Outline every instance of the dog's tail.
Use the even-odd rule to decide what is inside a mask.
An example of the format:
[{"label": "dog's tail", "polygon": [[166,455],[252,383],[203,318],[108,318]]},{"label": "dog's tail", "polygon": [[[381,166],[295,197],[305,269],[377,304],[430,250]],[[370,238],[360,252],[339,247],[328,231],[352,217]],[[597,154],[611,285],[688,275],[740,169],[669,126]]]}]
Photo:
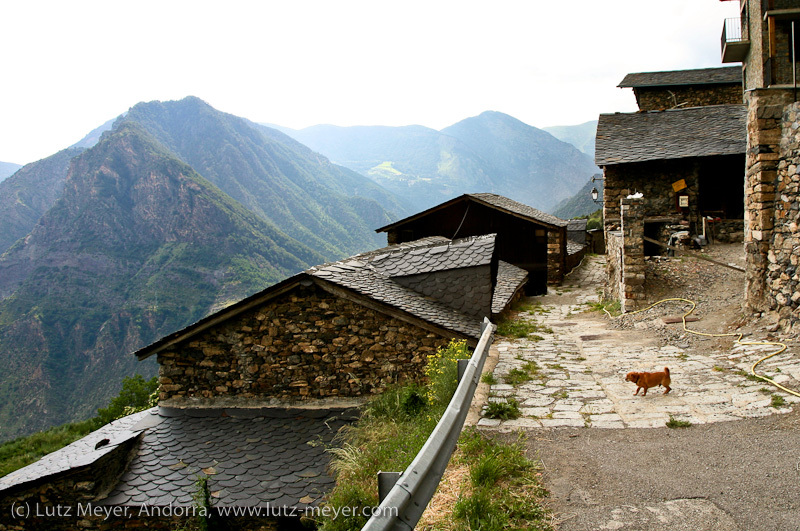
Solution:
[{"label": "dog's tail", "polygon": [[668,367],[663,368],[665,369],[666,376],[670,377],[670,371]]}]

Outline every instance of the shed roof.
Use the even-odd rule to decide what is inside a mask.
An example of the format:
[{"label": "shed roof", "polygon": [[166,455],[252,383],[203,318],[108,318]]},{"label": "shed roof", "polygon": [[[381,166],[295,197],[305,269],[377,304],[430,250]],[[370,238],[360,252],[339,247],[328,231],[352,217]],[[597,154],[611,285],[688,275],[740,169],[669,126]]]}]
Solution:
[{"label": "shed roof", "polygon": [[376,232],[385,232],[444,208],[463,201],[473,201],[514,216],[531,221],[544,226],[553,228],[566,226],[566,221],[514,200],[497,194],[489,193],[473,193],[460,196],[398,221],[377,229]]},{"label": "shed roof", "polygon": [[639,88],[665,86],[723,84],[742,84],[742,70],[740,66],[730,66],[699,69],[634,73],[627,74],[617,87],[624,88]]},{"label": "shed roof", "polygon": [[744,105],[718,105],[658,111],[627,113],[601,114],[597,128],[595,162],[599,166],[645,161],[721,155],[744,154],[746,149],[746,109]]}]

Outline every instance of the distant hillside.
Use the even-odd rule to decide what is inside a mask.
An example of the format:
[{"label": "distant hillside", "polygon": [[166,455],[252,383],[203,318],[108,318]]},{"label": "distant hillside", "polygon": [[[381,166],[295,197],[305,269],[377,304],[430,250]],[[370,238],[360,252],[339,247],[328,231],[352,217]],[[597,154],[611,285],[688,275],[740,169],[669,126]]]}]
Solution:
[{"label": "distant hillside", "polygon": [[576,188],[595,172],[594,164],[588,157],[573,146],[558,140],[548,133],[524,123],[510,116],[496,112],[485,112],[476,117],[469,118],[442,130],[442,133],[454,136],[468,145],[493,168],[492,179],[500,193],[539,209],[549,212],[559,200],[570,197]]},{"label": "distant hillside", "polygon": [[[601,203],[603,196],[603,181],[592,182],[590,179],[575,195],[559,203],[553,210],[553,214],[563,219],[568,219],[588,215],[603,207]],[[591,191],[595,186],[598,190],[598,203],[594,202],[591,197]]]},{"label": "distant hillside", "polygon": [[362,176],[336,165],[277,131],[269,130],[237,117],[217,111],[198,98],[189,97],[180,101],[141,103],[133,107],[121,122],[136,122],[182,160],[234,199],[290,236],[316,250],[330,260],[374,248],[383,242],[373,229],[387,223],[405,211],[389,192]]},{"label": "distant hillside", "polygon": [[0,181],[4,180],[10,176],[23,166],[14,163],[4,162],[0,162]]},{"label": "distant hillside", "polygon": [[598,121],[594,120],[579,125],[569,126],[555,126],[542,128],[560,140],[571,144],[590,157],[594,161],[595,149],[595,140]]},{"label": "distant hillside", "polygon": [[420,126],[388,127],[379,126],[343,127],[320,125],[299,130],[281,129],[293,138],[328,157],[334,162],[355,170],[408,200],[412,204],[411,211],[418,211],[464,193],[475,192],[492,192],[504,195],[544,210],[552,208],[556,202],[569,196],[576,183],[581,183],[596,170],[590,159],[575,148],[542,131],[501,113],[488,112],[439,131]]},{"label": "distant hillside", "polygon": [[135,371],[153,374],[156,364],[138,364],[131,352],[222,307],[323,260],[322,256],[279,230],[239,204],[159,145],[138,125],[128,122],[121,124],[96,145],[73,160],[60,198],[40,219],[27,237],[13,245],[0,260],[0,440],[92,414],[97,406],[105,403],[122,377]]},{"label": "distant hillside", "polygon": [[81,153],[83,149],[68,148],[49,157],[29,164],[23,167],[12,176],[0,183],[0,255],[20,238],[28,234],[33,228],[41,216],[50,208],[61,195],[71,159]]}]

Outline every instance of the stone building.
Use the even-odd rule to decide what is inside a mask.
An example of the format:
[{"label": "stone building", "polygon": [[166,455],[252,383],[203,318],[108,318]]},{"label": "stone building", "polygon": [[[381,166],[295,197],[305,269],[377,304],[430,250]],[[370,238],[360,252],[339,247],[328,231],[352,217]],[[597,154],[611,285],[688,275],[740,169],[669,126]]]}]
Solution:
[{"label": "stone building", "polygon": [[546,293],[548,283],[559,284],[568,271],[569,251],[578,252],[579,248],[575,246],[567,247],[566,221],[500,195],[488,193],[475,193],[463,195],[421,212],[378,229],[377,232],[386,232],[388,244],[402,243],[429,236],[453,238],[493,233],[497,234],[497,251],[500,259],[527,271],[529,278],[526,290],[528,294]]},{"label": "stone building", "polygon": [[[161,391],[158,407],[116,421],[29,466],[0,479],[0,529],[91,529],[134,528],[173,529],[198,511],[197,493],[208,495],[212,514],[228,529],[275,529],[275,515],[299,515],[315,508],[334,483],[327,469],[329,447],[339,428],[353,421],[363,400],[397,381],[421,378],[427,356],[456,337],[474,345],[480,336],[482,319],[499,313],[519,294],[528,276],[523,270],[499,260],[495,234],[451,240],[437,236],[396,245],[311,268],[217,312],[136,352],[139,359],[158,356]],[[224,511],[253,507],[261,509],[258,517],[226,517]],[[13,507],[40,508],[41,515],[15,519]],[[69,517],[51,517],[58,506],[72,509]],[[206,488],[197,482],[197,476],[204,478]]]},{"label": "stone building", "polygon": [[[600,115],[597,132],[595,163],[604,170],[604,220],[606,232],[618,230],[620,225],[620,199],[640,191],[644,200],[644,236],[667,243],[673,233],[685,231],[727,241],[741,241],[743,234],[743,190],[741,186],[745,151],[745,108],[741,105],[713,105],[660,111],[605,114]],[[645,254],[660,254],[661,248],[645,243]]]},{"label": "stone building", "polygon": [[744,99],[747,109],[746,133],[747,143],[745,179],[745,241],[746,263],[745,303],[750,310],[756,312],[774,310],[779,312],[784,329],[797,328],[800,293],[796,288],[797,277],[796,266],[800,252],[800,238],[794,213],[797,209],[796,180],[797,154],[796,150],[797,106],[796,76],[800,36],[800,0],[740,0],[740,18],[728,19],[724,22],[722,34],[722,62],[741,62],[745,87]]},{"label": "stone building", "polygon": [[696,106],[742,104],[742,70],[736,67],[717,67],[713,68],[673,71],[633,73],[627,75],[617,87],[624,88],[632,88],[639,108],[643,111],[654,111]]}]

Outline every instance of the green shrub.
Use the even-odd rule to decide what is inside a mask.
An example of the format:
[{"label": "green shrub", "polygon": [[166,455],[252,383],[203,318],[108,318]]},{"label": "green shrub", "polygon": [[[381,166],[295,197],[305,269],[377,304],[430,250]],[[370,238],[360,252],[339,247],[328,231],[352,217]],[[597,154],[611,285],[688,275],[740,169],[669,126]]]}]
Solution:
[{"label": "green shrub", "polygon": [[507,401],[501,402],[489,402],[485,411],[485,416],[495,419],[508,420],[519,418],[522,415],[517,401],[512,398]]}]

